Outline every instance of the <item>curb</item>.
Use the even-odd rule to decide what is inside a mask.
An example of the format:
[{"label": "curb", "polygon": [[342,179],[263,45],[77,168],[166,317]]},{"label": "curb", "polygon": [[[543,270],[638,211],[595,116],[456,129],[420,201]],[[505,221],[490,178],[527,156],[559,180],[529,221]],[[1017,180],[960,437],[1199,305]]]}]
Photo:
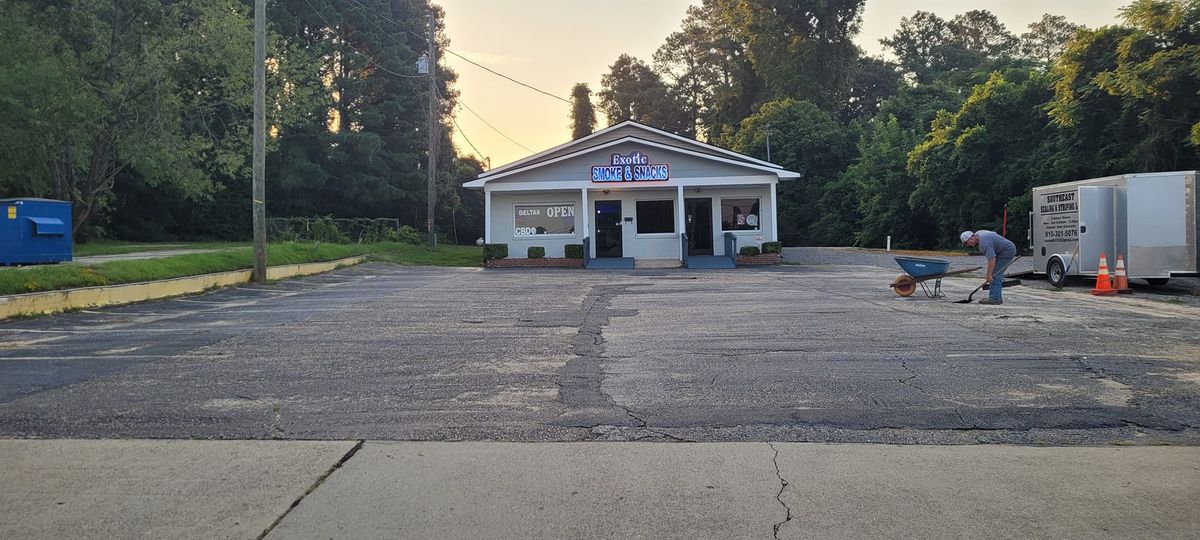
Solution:
[{"label": "curb", "polygon": [[[71,289],[6,296],[0,296],[0,320],[17,316],[47,314],[70,310],[118,305],[204,292],[209,289],[251,282],[251,270],[236,270],[225,272],[190,276],[147,282]],[[329,261],[268,267],[267,280],[279,280],[297,276],[316,274],[331,271],[340,266],[357,265],[367,258],[363,255]]]}]

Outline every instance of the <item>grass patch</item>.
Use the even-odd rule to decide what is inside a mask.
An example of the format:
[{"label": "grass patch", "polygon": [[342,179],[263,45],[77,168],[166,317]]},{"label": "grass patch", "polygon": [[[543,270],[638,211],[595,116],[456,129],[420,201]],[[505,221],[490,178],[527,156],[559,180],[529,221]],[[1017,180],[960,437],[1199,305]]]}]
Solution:
[{"label": "grass patch", "polygon": [[407,266],[478,267],[482,265],[483,249],[477,246],[440,246],[435,249],[424,246],[418,246],[407,244],[380,244],[383,248],[374,251],[371,256],[372,261],[385,262]]},{"label": "grass patch", "polygon": [[93,240],[86,243],[73,245],[73,256],[80,257],[103,255],[113,255],[140,252],[190,249],[222,249],[244,247],[249,247],[250,243],[242,242],[184,242],[150,243],[109,240]]},{"label": "grass patch", "polygon": [[[215,252],[181,255],[156,259],[114,261],[92,266],[69,264],[0,269],[0,295],[6,295],[94,286],[111,285],[149,281],[251,268],[253,264],[252,248],[242,247]],[[399,243],[386,243],[361,245],[292,243],[275,243],[268,247],[268,265],[272,266],[334,260],[359,255],[372,255],[372,260],[408,265],[460,266],[480,266],[482,258],[481,248],[471,246],[446,246],[435,249]]]}]

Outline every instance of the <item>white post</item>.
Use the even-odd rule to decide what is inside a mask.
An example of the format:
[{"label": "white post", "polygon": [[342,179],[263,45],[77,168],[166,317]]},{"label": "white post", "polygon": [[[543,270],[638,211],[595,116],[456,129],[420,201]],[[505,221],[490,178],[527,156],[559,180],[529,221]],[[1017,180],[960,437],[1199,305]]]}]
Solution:
[{"label": "white post", "polygon": [[485,220],[484,235],[485,243],[492,243],[491,227],[492,223],[491,220],[492,194],[490,190],[485,187],[484,189],[485,193]]},{"label": "white post", "polygon": [[889,252],[891,251],[891,237],[892,236],[888,235],[886,241],[886,251]]},{"label": "white post", "polygon": [[771,221],[771,237],[772,241],[779,241],[778,230],[778,216],[776,187],[776,183],[771,183],[770,186]]},{"label": "white post", "polygon": [[677,188],[676,224],[677,232],[677,236],[680,240],[679,244],[681,251],[679,257],[682,263],[684,255],[683,250],[685,249],[682,244],[682,237],[686,230],[685,225],[686,221],[684,199],[684,186],[680,184]]},{"label": "white post", "polygon": [[581,242],[584,237],[590,237],[590,217],[591,213],[588,206],[588,191],[586,186],[581,189],[581,208],[578,214],[582,216],[582,233],[580,236]]}]

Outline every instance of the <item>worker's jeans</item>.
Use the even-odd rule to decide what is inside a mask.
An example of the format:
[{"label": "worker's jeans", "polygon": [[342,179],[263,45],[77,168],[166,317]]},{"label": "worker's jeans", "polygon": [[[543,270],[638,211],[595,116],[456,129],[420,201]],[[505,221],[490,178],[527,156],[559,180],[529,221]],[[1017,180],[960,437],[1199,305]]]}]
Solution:
[{"label": "worker's jeans", "polygon": [[994,301],[1002,301],[1002,291],[1004,278],[1004,274],[1014,257],[997,255],[994,268],[992,281],[988,288],[989,298]]}]

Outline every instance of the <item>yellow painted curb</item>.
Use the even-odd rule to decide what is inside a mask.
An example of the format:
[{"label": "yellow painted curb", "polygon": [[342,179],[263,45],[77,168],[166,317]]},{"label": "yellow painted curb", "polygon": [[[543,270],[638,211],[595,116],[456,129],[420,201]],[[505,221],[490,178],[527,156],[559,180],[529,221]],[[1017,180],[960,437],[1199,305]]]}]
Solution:
[{"label": "yellow painted curb", "polygon": [[[148,282],[42,292],[0,297],[0,320],[16,316],[52,313],[69,310],[125,304],[202,292],[209,289],[251,282],[251,270],[238,270],[227,272],[198,275]],[[364,261],[366,256],[356,256],[333,261],[277,266],[267,268],[267,279],[272,280],[286,279],[290,277],[328,272],[340,266],[356,265]]]}]

